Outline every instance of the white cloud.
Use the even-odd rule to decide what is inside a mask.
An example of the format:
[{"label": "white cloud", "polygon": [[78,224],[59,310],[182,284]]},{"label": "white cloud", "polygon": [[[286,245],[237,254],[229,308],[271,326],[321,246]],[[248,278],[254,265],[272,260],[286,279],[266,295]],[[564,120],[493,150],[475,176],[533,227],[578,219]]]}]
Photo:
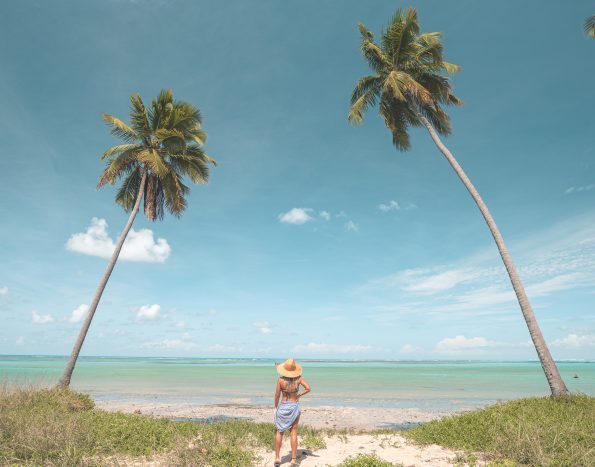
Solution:
[{"label": "white cloud", "polygon": [[46,324],[54,321],[54,318],[49,314],[44,315],[40,315],[37,311],[33,310],[32,313],[32,322],[36,324]]},{"label": "white cloud", "polygon": [[69,322],[74,323],[80,322],[87,312],[89,308],[89,305],[84,304],[80,304],[75,310],[73,310],[71,315],[69,319],[68,320]]},{"label": "white cloud", "polygon": [[577,186],[579,187],[572,186],[566,189],[564,193],[565,194],[571,194],[576,192],[580,192],[589,191],[595,189],[595,184],[587,184],[589,185]]},{"label": "white cloud", "polygon": [[308,222],[314,219],[310,214],[313,213],[313,209],[309,208],[292,208],[291,210],[278,216],[280,222],[289,224],[300,225]]},{"label": "white cloud", "polygon": [[553,292],[573,288],[582,283],[582,275],[579,273],[569,273],[567,274],[562,274],[540,282],[532,284],[527,287],[527,294],[534,297],[547,295]]},{"label": "white cloud", "polygon": [[2,286],[4,287],[0,287],[0,296],[4,296],[8,295],[9,291],[8,287],[6,286]]},{"label": "white cloud", "polygon": [[295,345],[292,352],[299,353],[316,353],[314,354],[327,353],[343,354],[354,353],[364,353],[372,350],[371,346],[357,344],[355,345],[344,345],[334,344],[316,343],[312,342],[305,345]]},{"label": "white cloud", "polygon": [[396,201],[392,200],[387,203],[382,203],[377,206],[378,209],[383,212],[387,212],[395,210],[400,210],[401,208],[400,204]]},{"label": "white cloud", "polygon": [[331,215],[328,211],[324,211],[324,210],[319,212],[319,217],[325,220],[329,221],[331,219]]},{"label": "white cloud", "polygon": [[431,275],[424,277],[420,274],[415,274],[413,270],[404,276],[406,280],[403,289],[410,292],[427,293],[435,293],[450,289],[462,283],[476,278],[478,274],[476,271],[468,270],[461,270],[454,269]]},{"label": "white cloud", "polygon": [[15,344],[19,346],[24,345],[25,341],[25,340],[23,336],[20,336],[16,339]]},{"label": "white cloud", "polygon": [[558,338],[551,343],[552,347],[569,348],[575,348],[591,347],[595,346],[595,335],[580,334],[576,334],[572,333],[563,338]]},{"label": "white cloud", "polygon": [[195,343],[180,339],[166,339],[156,342],[152,342],[146,343],[142,345],[144,348],[148,348],[170,350],[175,350],[180,349],[185,350],[189,350],[197,346]]},{"label": "white cloud", "polygon": [[137,319],[144,319],[153,320],[157,318],[159,314],[160,310],[160,305],[156,304],[151,305],[144,305],[136,309],[135,311]]},{"label": "white cloud", "polygon": [[[120,254],[118,258],[125,261],[146,262],[153,262],[162,263],[166,261],[170,254],[171,248],[165,239],[159,238],[155,241],[153,233],[150,229],[142,229],[138,231],[131,229],[127,237]],[[108,258],[112,255],[115,245],[114,240],[109,236],[107,231],[108,225],[105,219],[101,219],[94,217],[91,221],[91,225],[87,228],[86,232],[77,233],[72,235],[68,240],[66,244],[66,249],[70,251],[81,253],[87,255]]]},{"label": "white cloud", "polygon": [[253,325],[260,333],[264,334],[268,334],[272,333],[272,325],[266,321],[262,321],[260,322],[254,322]]},{"label": "white cloud", "polygon": [[426,294],[431,294],[446,291],[462,283],[470,281],[477,278],[483,274],[481,270],[475,269],[452,269],[435,273],[436,270],[418,268],[416,269],[408,269],[377,279],[368,282],[362,289],[392,288],[397,287],[405,291]]},{"label": "white cloud", "polygon": [[358,225],[351,220],[350,220],[344,224],[344,227],[346,231],[350,232],[350,231],[354,232],[358,232],[359,230],[359,229]]},{"label": "white cloud", "polygon": [[207,351],[212,352],[228,352],[237,351],[236,347],[219,344],[215,344],[206,348]]},{"label": "white cloud", "polygon": [[477,337],[467,338],[461,334],[453,338],[445,338],[436,344],[436,351],[439,353],[462,353],[483,350],[488,347],[492,347],[496,344],[483,337]]},{"label": "white cloud", "polygon": [[421,347],[418,347],[411,344],[406,344],[401,347],[400,352],[409,354],[419,352],[423,350]]}]

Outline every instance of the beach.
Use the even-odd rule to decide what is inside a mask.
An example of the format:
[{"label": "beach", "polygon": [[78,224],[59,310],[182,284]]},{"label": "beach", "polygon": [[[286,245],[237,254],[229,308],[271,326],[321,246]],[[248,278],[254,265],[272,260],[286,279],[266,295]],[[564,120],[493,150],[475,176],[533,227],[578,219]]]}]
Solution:
[{"label": "beach", "polygon": [[[436,419],[448,414],[440,412],[426,412],[416,409],[380,408],[372,408],[341,406],[310,406],[306,403],[302,403],[301,423],[316,428],[346,429],[363,430],[390,429],[396,430],[410,428],[424,422]],[[139,413],[145,415],[170,418],[177,420],[191,420],[199,422],[211,422],[232,419],[238,419],[269,423],[273,421],[274,406],[259,406],[228,404],[202,405],[172,404],[166,404],[114,401],[97,401],[96,406],[101,409],[126,413]]]},{"label": "beach", "polygon": [[[302,467],[336,465],[361,455],[376,456],[386,462],[411,466],[455,466],[464,453],[432,444],[419,444],[407,438],[407,430],[450,415],[471,412],[499,401],[548,395],[547,385],[538,362],[419,362],[302,360],[305,377],[312,386],[312,392],[303,398],[298,459]],[[181,422],[196,422],[196,426],[219,430],[214,422],[238,421],[256,423],[235,428],[247,436],[242,442],[250,442],[250,432],[265,423],[271,426],[274,414],[273,395],[277,377],[274,359],[211,359],[123,357],[82,357],[79,361],[72,382],[72,389],[90,396],[96,409],[107,419],[120,413]],[[1,356],[0,361],[0,377],[2,381],[31,388],[55,386],[63,367],[66,357],[48,356]],[[595,364],[590,362],[560,362],[559,366],[572,392],[595,393]],[[120,465],[171,465],[171,460],[165,455],[156,453],[147,457],[117,457],[113,460]],[[272,445],[263,444],[250,448],[253,456],[250,465],[273,465]],[[318,443],[308,445],[308,432],[305,427],[317,430]],[[286,438],[282,450],[282,460],[289,462],[289,442]],[[207,444],[198,454],[222,448]],[[191,443],[180,448],[194,450]],[[133,417],[127,423],[139,420]]]},{"label": "beach", "polygon": [[[476,409],[502,400],[549,395],[549,390],[539,362],[423,361],[381,361],[303,360],[304,376],[314,389],[302,401],[306,409],[320,407],[388,410],[393,409],[413,409],[412,413],[442,414]],[[275,359],[242,359],[99,357],[84,356],[79,359],[72,380],[71,389],[89,394],[97,403],[123,407],[134,404],[147,410],[173,411],[179,413],[189,407],[209,406],[258,407],[272,406],[276,380]],[[56,384],[64,368],[66,358],[62,356],[0,356],[0,379],[27,385],[50,386]],[[595,395],[595,362],[559,362],[560,371],[572,392]]]}]

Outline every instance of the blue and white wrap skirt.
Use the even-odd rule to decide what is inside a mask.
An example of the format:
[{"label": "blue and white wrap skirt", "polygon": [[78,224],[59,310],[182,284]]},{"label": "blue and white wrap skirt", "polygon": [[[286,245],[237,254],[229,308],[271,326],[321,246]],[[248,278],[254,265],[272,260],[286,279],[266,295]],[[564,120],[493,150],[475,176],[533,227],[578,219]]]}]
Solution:
[{"label": "blue and white wrap skirt", "polygon": [[276,427],[279,432],[284,432],[290,428],[295,422],[300,415],[301,411],[299,403],[286,401],[281,401],[278,406],[275,413],[275,423]]}]

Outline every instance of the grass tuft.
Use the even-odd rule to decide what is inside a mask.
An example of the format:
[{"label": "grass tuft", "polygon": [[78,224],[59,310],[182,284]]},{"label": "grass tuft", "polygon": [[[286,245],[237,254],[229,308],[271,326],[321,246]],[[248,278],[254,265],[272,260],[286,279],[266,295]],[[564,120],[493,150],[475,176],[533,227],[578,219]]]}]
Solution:
[{"label": "grass tuft", "polygon": [[[270,423],[259,423],[237,420],[214,423],[175,422],[167,419],[138,415],[103,411],[94,409],[92,400],[86,395],[59,388],[45,389],[28,389],[0,386],[0,464],[76,466],[75,465],[103,465],[109,458],[114,465],[126,458],[149,458],[153,456],[164,457],[169,465],[218,466],[249,466],[256,463],[255,448],[273,449],[276,428]],[[321,431],[303,426],[300,430],[301,444],[304,448],[316,449],[324,446]]]},{"label": "grass tuft", "polygon": [[559,466],[594,465],[595,451],[595,397],[579,394],[566,397],[550,397],[521,399],[497,404],[481,410],[444,418],[430,422],[401,434],[422,444],[437,444],[445,447],[486,453],[494,459],[513,461],[522,465],[544,465]]},{"label": "grass tuft", "polygon": [[387,461],[382,460],[375,455],[361,454],[356,456],[345,459],[338,467],[396,467],[396,464],[393,464]]}]

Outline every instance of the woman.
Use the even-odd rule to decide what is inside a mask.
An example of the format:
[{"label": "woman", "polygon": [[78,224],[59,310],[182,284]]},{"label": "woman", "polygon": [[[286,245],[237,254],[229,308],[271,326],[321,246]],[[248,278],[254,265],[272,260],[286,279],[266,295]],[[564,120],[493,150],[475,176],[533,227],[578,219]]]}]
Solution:
[{"label": "woman", "polygon": [[[277,430],[275,441],[275,466],[281,466],[280,455],[280,451],[284,432],[290,429],[290,436],[292,456],[291,464],[297,465],[297,429],[301,412],[299,404],[299,399],[306,394],[310,392],[311,388],[304,378],[301,377],[302,371],[301,366],[296,363],[292,358],[288,358],[285,362],[278,365],[277,370],[280,375],[276,385],[275,398],[275,423]],[[300,385],[304,388],[304,392],[298,393]]]}]

